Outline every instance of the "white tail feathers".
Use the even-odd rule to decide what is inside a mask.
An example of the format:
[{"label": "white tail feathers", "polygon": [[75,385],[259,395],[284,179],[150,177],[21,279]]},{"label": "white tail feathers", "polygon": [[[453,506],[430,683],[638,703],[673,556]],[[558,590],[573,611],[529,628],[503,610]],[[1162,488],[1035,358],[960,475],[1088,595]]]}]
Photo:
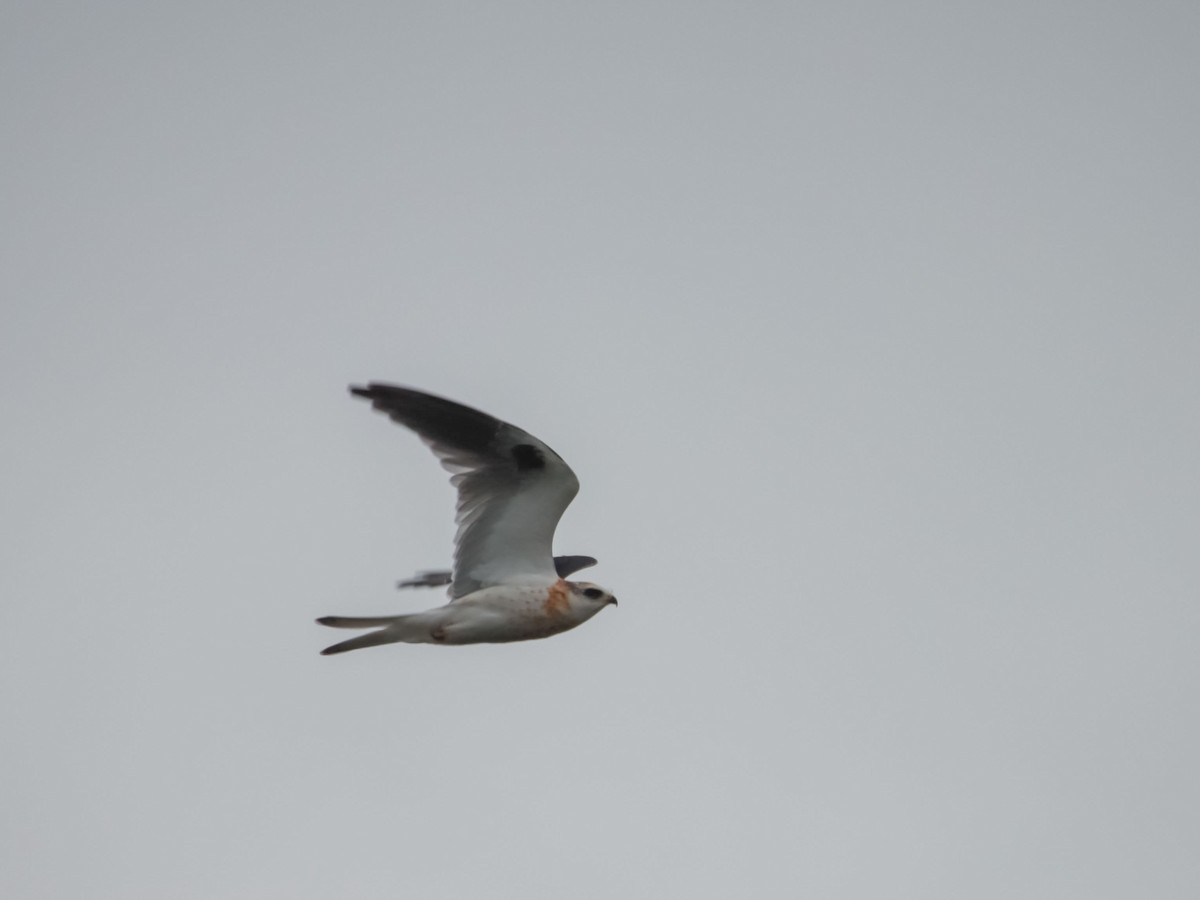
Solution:
[{"label": "white tail feathers", "polygon": [[378,617],[352,617],[330,616],[317,619],[318,623],[337,628],[378,628],[373,631],[330,646],[321,651],[322,655],[330,655],[378,645],[400,642],[416,643],[437,642],[441,639],[431,633],[430,617],[428,613]]}]

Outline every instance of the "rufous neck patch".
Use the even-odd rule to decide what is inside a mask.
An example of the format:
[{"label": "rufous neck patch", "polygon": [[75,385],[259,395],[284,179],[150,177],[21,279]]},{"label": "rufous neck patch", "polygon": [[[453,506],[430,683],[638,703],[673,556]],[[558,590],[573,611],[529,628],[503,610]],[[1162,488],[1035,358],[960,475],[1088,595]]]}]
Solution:
[{"label": "rufous neck patch", "polygon": [[561,579],[550,587],[544,605],[544,611],[549,615],[555,616],[565,614],[569,608],[570,587],[566,581]]}]

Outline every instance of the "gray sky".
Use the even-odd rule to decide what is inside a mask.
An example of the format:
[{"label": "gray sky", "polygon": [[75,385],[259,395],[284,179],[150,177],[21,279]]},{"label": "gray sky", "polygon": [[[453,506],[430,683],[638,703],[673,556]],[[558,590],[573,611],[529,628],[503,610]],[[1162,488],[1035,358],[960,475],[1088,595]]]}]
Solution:
[{"label": "gray sky", "polygon": [[[792,898],[1193,898],[1200,895],[1200,603],[1200,413],[1200,7],[1193,3],[1001,4],[105,3],[7,3],[0,11],[2,314],[0,339],[2,590],[0,895],[27,898]],[[453,494],[421,443],[346,395],[346,384],[371,379],[418,385],[526,427],[569,460],[584,486],[558,532],[558,551],[600,557],[587,577],[615,591],[622,606],[555,640],[497,647],[395,646],[325,659],[315,615],[398,613],[440,603],[439,593],[397,593],[394,579],[449,561]]]}]

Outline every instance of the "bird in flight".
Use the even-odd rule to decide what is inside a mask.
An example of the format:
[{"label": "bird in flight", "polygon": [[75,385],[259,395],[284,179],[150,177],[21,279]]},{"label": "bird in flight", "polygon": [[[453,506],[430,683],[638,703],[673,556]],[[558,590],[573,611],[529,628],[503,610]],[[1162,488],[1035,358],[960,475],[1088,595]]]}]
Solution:
[{"label": "bird in flight", "polygon": [[316,622],[334,628],[375,629],[320,651],[326,655],[395,642],[444,644],[497,643],[544,638],[575,628],[617,600],[609,591],[588,582],[567,582],[566,577],[597,562],[589,557],[552,557],[552,540],[557,523],[580,487],[574,472],[551,448],[522,429],[467,406],[409,388],[374,382],[365,387],[351,386],[350,393],[371,401],[373,408],[415,432],[430,448],[449,472],[457,492],[456,533],[452,572],[426,571],[398,585],[402,587],[449,584],[449,604],[414,614],[373,617],[325,616]]}]

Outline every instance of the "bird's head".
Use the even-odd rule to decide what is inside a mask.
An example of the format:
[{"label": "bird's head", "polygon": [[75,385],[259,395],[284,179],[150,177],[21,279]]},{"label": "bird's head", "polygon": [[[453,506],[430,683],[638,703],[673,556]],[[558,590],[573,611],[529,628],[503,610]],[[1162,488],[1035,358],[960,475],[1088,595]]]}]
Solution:
[{"label": "bird's head", "polygon": [[608,605],[617,605],[617,600],[612,593],[590,582],[569,582],[576,603],[589,608],[596,612]]}]

